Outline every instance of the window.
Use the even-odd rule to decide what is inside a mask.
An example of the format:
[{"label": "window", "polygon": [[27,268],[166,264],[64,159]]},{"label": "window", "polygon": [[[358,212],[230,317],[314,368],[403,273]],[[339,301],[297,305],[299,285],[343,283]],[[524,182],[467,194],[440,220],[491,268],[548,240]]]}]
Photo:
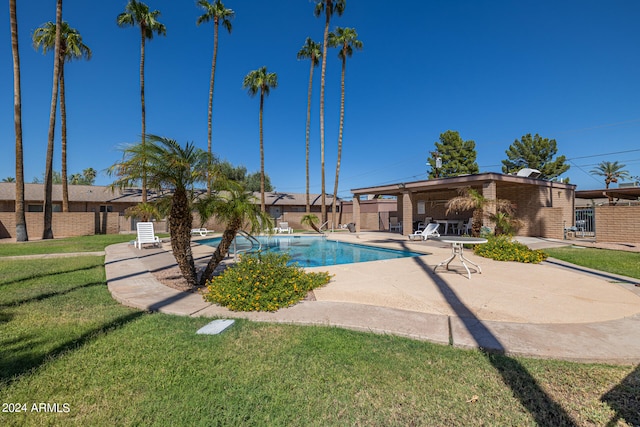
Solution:
[{"label": "window", "polygon": [[100,208],[100,212],[113,212],[113,206],[111,205],[101,205]]},{"label": "window", "polygon": [[417,213],[420,214],[424,214],[426,213],[425,206],[425,201],[418,201],[417,206]]},{"label": "window", "polygon": [[43,205],[40,204],[38,205],[29,204],[27,207],[27,212],[43,212]]}]

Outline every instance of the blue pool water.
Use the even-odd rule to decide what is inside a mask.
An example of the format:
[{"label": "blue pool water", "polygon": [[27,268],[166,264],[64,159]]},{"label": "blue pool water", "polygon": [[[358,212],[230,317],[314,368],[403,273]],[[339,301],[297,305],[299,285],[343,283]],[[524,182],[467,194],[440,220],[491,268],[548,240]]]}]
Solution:
[{"label": "blue pool water", "polygon": [[[415,252],[387,249],[363,245],[340,242],[318,237],[286,236],[257,236],[262,246],[262,250],[280,253],[288,253],[292,259],[292,263],[296,262],[302,267],[314,267],[392,259],[419,256],[424,254]],[[248,240],[238,235],[237,247],[239,251],[250,247]],[[199,243],[215,247],[219,244],[221,237],[197,241]],[[233,252],[233,244],[230,251]]]}]

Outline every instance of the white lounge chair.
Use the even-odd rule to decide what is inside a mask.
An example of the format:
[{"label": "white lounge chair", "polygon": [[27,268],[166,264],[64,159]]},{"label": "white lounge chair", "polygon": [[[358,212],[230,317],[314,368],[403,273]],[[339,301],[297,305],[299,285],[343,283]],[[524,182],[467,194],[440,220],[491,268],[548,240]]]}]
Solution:
[{"label": "white lounge chair", "polygon": [[137,222],[137,238],[134,243],[134,247],[141,249],[143,244],[152,244],[155,246],[160,246],[160,239],[155,235],[154,231],[154,227],[152,222]]},{"label": "white lounge chair", "polygon": [[423,230],[419,230],[414,232],[413,234],[409,234],[408,236],[410,240],[414,240],[414,238],[419,238],[422,240],[428,240],[429,237],[439,237],[438,229],[439,225],[438,223],[429,223]]},{"label": "white lounge chair", "polygon": [[209,230],[206,228],[196,228],[191,230],[191,234],[194,235],[206,236],[210,233],[214,233],[214,231],[213,230]]},{"label": "white lounge chair", "polygon": [[277,227],[277,232],[280,233],[292,234],[293,232],[293,230],[290,226],[289,228],[288,222],[280,222],[279,225],[278,229]]}]

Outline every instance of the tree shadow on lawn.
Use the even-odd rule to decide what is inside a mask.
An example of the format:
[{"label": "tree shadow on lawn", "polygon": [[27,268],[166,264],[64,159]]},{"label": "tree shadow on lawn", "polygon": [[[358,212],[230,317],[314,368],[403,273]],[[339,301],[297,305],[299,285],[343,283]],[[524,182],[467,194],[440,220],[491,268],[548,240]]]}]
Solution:
[{"label": "tree shadow on lawn", "polygon": [[640,425],[640,364],[633,371],[616,386],[602,396],[600,400],[606,403],[616,412],[616,416],[610,420],[607,426],[614,426],[618,425],[619,420],[624,419],[626,423],[633,426]]},{"label": "tree shadow on lawn", "polygon": [[36,334],[26,334],[13,339],[0,340],[0,385],[6,386],[19,379],[21,375],[26,374],[51,360],[61,356],[70,351],[78,349],[85,345],[90,343],[105,334],[120,328],[144,315],[144,311],[136,311],[116,318],[86,332],[77,338],[71,339],[46,352],[39,352],[38,348],[46,343]]},{"label": "tree shadow on lawn", "polygon": [[0,304],[0,308],[4,308],[15,307],[20,305],[29,303],[42,301],[53,297],[65,295],[75,291],[91,287],[98,286],[105,286],[105,281],[99,281],[101,282],[96,282],[84,284],[67,288],[63,290],[52,292],[45,293],[28,298],[20,300],[11,301]]},{"label": "tree shadow on lawn", "polygon": [[[412,258],[435,284],[450,306],[463,323],[488,361],[501,376],[505,384],[510,387],[514,396],[519,400],[522,405],[532,416],[538,425],[568,426],[577,426],[575,420],[556,402],[542,389],[536,380],[521,363],[515,359],[504,354],[506,350],[499,340],[465,304],[457,295],[454,290],[419,257]],[[401,243],[403,247],[409,249],[406,243]]]},{"label": "tree shadow on lawn", "polygon": [[24,272],[26,273],[23,277],[18,277],[8,281],[0,281],[0,287],[19,283],[30,280],[57,275],[60,275],[77,272],[95,269],[104,265],[103,261],[97,261],[96,263],[88,266],[75,268],[59,271],[52,272],[44,270],[34,274],[29,272]]}]

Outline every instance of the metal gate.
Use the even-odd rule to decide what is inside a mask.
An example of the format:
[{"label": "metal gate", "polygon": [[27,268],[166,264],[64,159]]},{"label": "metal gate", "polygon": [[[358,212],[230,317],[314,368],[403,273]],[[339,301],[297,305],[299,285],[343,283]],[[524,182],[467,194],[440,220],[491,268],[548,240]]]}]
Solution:
[{"label": "metal gate", "polygon": [[575,217],[576,237],[595,237],[596,230],[595,229],[595,211],[593,207],[587,208],[575,208]]}]

